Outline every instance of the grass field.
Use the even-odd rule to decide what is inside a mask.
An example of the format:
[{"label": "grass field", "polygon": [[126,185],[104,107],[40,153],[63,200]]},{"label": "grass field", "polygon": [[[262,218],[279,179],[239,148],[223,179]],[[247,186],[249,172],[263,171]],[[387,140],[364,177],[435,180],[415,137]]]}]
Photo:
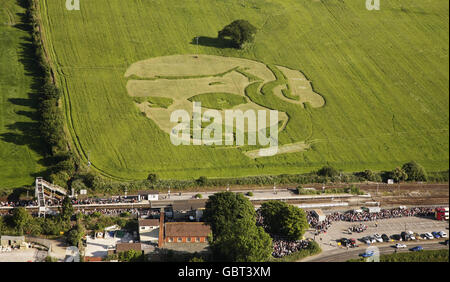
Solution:
[{"label": "grass field", "polygon": [[[449,2],[445,0],[401,0],[383,1],[381,11],[367,11],[363,0],[344,1],[292,0],[147,0],[107,0],[81,1],[81,11],[67,11],[62,1],[40,0],[46,43],[59,84],[64,93],[65,110],[74,149],[87,161],[88,154],[95,170],[120,179],[144,179],[151,171],[163,178],[226,177],[251,175],[308,172],[327,163],[346,171],[390,169],[415,159],[431,172],[449,168],[449,103],[448,22]],[[314,92],[324,99],[322,108],[289,102],[274,94],[274,89],[281,91],[279,83],[269,83],[261,88],[263,95],[256,93],[260,84],[256,82],[246,89],[246,95],[255,103],[287,113],[289,121],[280,135],[280,144],[312,144],[307,151],[282,154],[273,157],[252,159],[244,154],[244,148],[218,149],[201,146],[173,147],[168,136],[154,121],[143,115],[127,91],[127,71],[134,63],[162,56],[197,54],[253,59],[272,67],[279,66],[301,71],[312,84]],[[228,48],[215,38],[219,30],[232,21],[240,18],[248,20],[259,29],[254,42],[245,51]],[[284,94],[285,99],[293,101],[298,93],[288,89]],[[192,43],[199,36],[200,47]]]},{"label": "grass field", "polygon": [[37,153],[42,151],[38,133],[36,112],[34,108],[36,104],[36,97],[33,88],[34,79],[31,75],[29,51],[30,45],[29,36],[21,21],[24,9],[18,5],[16,0],[2,0],[0,6],[0,189],[18,187],[32,184],[34,175],[45,169],[40,163],[42,157]]},{"label": "grass field", "polygon": [[[449,262],[449,252],[448,248],[443,250],[426,250],[417,252],[399,253],[387,255],[380,255],[380,262],[404,262],[402,263],[409,262],[407,263],[414,262]],[[358,259],[353,259],[348,262],[364,262],[367,260],[364,258],[360,258]]]}]

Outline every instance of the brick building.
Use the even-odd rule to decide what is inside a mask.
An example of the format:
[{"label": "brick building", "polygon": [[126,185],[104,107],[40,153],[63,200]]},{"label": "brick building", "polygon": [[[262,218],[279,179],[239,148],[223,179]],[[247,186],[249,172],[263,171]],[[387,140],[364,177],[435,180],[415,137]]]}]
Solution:
[{"label": "brick building", "polygon": [[206,243],[209,235],[211,232],[210,226],[204,223],[200,222],[166,222],[165,225],[165,231],[164,242],[169,243]]}]

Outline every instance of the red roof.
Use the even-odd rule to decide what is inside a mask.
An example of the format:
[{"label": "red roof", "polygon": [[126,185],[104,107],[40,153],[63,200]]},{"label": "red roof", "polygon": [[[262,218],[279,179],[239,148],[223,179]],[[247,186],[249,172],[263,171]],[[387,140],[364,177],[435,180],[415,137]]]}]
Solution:
[{"label": "red roof", "polygon": [[211,232],[210,226],[204,223],[200,222],[168,222],[165,226],[165,233],[166,237],[207,237]]},{"label": "red roof", "polygon": [[139,222],[139,226],[159,226],[159,219],[139,219],[138,222]]},{"label": "red roof", "polygon": [[84,261],[87,262],[101,262],[102,260],[102,258],[100,257],[84,257]]}]

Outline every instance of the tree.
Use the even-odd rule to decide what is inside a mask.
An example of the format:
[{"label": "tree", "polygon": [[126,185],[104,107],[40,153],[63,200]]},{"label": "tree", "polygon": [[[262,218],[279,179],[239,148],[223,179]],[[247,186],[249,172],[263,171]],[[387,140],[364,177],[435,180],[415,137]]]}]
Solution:
[{"label": "tree", "polygon": [[231,261],[235,262],[240,261],[265,261],[270,258],[272,251],[272,242],[270,236],[265,232],[263,228],[256,226],[256,214],[252,204],[244,195],[230,192],[221,192],[213,195],[208,199],[204,213],[204,218],[206,222],[210,224],[212,231],[212,237],[211,248],[215,259],[222,261]]},{"label": "tree", "polygon": [[228,38],[230,39],[235,47],[242,49],[245,43],[253,42],[257,29],[251,24],[245,20],[236,20],[231,23],[223,28],[218,34],[219,39],[223,39]]},{"label": "tree", "polygon": [[207,177],[203,176],[200,176],[196,181],[198,185],[203,186],[207,185],[208,180]]},{"label": "tree", "polygon": [[245,221],[249,223],[256,222],[256,214],[253,206],[247,198],[241,194],[229,192],[222,192],[211,195],[205,205],[205,210],[203,216],[205,221],[209,223],[213,234],[215,238],[232,229],[234,221]]},{"label": "tree", "polygon": [[12,212],[12,222],[14,226],[14,227],[20,235],[23,235],[23,233],[25,226],[29,223],[32,218],[31,217],[28,213],[23,207],[18,207],[20,208],[14,208]]},{"label": "tree", "polygon": [[318,170],[317,174],[320,176],[329,177],[334,177],[338,175],[338,172],[334,167],[327,165]]},{"label": "tree", "polygon": [[402,170],[408,175],[408,180],[415,181],[427,181],[427,175],[425,170],[421,165],[414,161],[413,161],[406,163],[402,166]]},{"label": "tree", "polygon": [[74,212],[74,210],[71,200],[67,195],[63,200],[62,205],[61,204],[60,216],[63,221],[70,221],[71,218]]},{"label": "tree", "polygon": [[290,240],[300,240],[309,226],[307,221],[306,214],[302,209],[296,207],[280,201],[269,201],[262,204],[261,209],[261,214],[264,219],[264,225],[267,232],[274,235],[278,235],[286,237]]},{"label": "tree", "polygon": [[151,173],[150,173],[147,178],[147,180],[151,183],[156,183],[158,179],[158,178],[157,174]]},{"label": "tree", "polygon": [[408,175],[407,174],[404,170],[399,167],[397,167],[391,172],[391,176],[393,180],[397,182],[406,181],[408,179]]},{"label": "tree", "polygon": [[121,252],[118,255],[118,260],[121,262],[140,262],[144,261],[144,257],[143,254],[135,250],[132,249],[127,251]]},{"label": "tree", "polygon": [[67,242],[73,246],[78,246],[78,245],[83,237],[85,232],[85,231],[84,227],[80,224],[78,224],[75,226],[66,234],[66,238]]}]

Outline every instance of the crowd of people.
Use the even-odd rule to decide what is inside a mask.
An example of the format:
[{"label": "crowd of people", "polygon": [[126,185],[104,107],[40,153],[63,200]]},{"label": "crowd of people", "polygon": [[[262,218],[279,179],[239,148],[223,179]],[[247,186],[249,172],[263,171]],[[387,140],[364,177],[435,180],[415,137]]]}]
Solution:
[{"label": "crowd of people", "polygon": [[309,242],[305,240],[291,241],[279,240],[275,240],[274,238],[273,243],[273,251],[272,256],[276,258],[280,258],[298,251],[305,249],[309,246]]},{"label": "crowd of people", "polygon": [[359,233],[363,232],[367,230],[368,226],[363,224],[358,224],[360,225],[354,225],[350,227],[349,228],[348,230],[350,233],[355,232]]},{"label": "crowd of people", "polygon": [[412,208],[403,208],[383,209],[378,212],[371,213],[367,211],[358,212],[354,211],[350,211],[345,213],[335,212],[326,216],[325,220],[319,221],[314,212],[310,211],[307,212],[307,216],[308,222],[312,228],[316,229],[316,234],[325,233],[334,221],[360,222],[375,221],[373,220],[387,219],[416,216],[425,217],[433,216],[435,208],[425,207],[414,207]]},{"label": "crowd of people", "polygon": [[111,209],[101,208],[98,208],[94,209],[78,209],[74,212],[77,213],[81,213],[85,215],[91,215],[97,212],[97,213],[101,213],[102,215],[113,216],[119,216],[127,213],[134,216],[151,216],[151,215],[156,212],[149,210],[151,209],[137,208],[133,208]]}]

